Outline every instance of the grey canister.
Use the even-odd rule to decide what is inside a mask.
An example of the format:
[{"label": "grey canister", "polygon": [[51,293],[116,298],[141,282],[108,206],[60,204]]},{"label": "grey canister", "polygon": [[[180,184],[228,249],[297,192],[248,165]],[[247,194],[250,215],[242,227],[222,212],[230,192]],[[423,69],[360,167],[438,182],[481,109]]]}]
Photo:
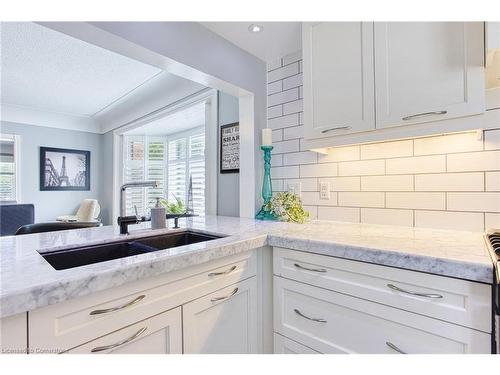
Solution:
[{"label": "grey canister", "polygon": [[156,206],[152,208],[151,209],[151,229],[159,229],[166,228],[166,212],[165,207],[162,206],[160,202],[159,198],[157,198]]}]

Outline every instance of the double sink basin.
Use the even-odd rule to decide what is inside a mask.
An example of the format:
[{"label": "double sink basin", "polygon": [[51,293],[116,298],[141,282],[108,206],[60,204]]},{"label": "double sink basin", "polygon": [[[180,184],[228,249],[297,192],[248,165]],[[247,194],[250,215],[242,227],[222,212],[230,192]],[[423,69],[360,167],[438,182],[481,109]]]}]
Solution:
[{"label": "double sink basin", "polygon": [[40,254],[54,269],[61,270],[128,257],[186,245],[214,240],[223,237],[216,235],[208,234],[187,230],[187,231],[163,234],[154,236],[114,242],[107,244],[70,248]]}]

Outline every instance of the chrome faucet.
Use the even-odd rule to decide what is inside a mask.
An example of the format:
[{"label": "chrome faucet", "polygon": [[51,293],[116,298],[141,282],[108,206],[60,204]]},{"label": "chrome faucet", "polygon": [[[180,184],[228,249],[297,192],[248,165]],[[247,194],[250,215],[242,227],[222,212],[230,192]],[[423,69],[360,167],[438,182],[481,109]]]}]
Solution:
[{"label": "chrome faucet", "polygon": [[121,186],[120,193],[120,217],[124,217],[126,209],[125,204],[124,195],[125,191],[127,188],[138,187],[151,187],[155,188],[159,187],[160,183],[159,181],[149,180],[147,181],[139,181],[126,183]]}]

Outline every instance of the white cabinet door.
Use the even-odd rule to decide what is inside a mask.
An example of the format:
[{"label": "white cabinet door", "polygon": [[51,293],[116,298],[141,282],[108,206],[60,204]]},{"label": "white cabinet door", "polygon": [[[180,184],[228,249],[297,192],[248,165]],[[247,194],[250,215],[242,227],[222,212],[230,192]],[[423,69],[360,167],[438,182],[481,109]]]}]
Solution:
[{"label": "white cabinet door", "polygon": [[304,113],[305,135],[308,139],[347,134],[374,129],[374,77],[373,54],[373,23],[367,22],[321,22],[319,23],[303,23],[303,56],[304,78]]},{"label": "white cabinet door", "polygon": [[101,353],[126,354],[182,354],[182,333],[181,308],[179,307],[139,322],[75,348],[68,351],[66,353],[96,354]]},{"label": "white cabinet door", "polygon": [[[375,70],[376,128],[383,128],[442,120],[482,113],[485,109],[484,84],[483,51],[484,46],[483,23],[477,22],[390,22],[386,23],[375,23],[374,32]],[[443,131],[446,131],[446,123],[442,123]]]},{"label": "white cabinet door", "polygon": [[221,354],[234,353],[257,353],[258,348],[257,341],[257,295],[256,278],[253,277],[242,282],[233,285],[193,301],[183,306],[183,331],[184,353],[193,354],[217,353]]},{"label": "white cabinet door", "polygon": [[275,333],[274,336],[274,354],[320,354],[320,353],[297,342],[289,339],[279,334]]}]

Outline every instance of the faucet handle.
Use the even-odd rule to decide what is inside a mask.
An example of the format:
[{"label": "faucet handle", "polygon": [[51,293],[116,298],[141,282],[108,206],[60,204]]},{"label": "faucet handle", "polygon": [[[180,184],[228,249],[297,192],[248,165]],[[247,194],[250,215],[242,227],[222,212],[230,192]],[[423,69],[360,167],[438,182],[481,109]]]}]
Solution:
[{"label": "faucet handle", "polygon": [[138,219],[139,217],[138,210],[136,205],[134,205],[135,215]]}]

